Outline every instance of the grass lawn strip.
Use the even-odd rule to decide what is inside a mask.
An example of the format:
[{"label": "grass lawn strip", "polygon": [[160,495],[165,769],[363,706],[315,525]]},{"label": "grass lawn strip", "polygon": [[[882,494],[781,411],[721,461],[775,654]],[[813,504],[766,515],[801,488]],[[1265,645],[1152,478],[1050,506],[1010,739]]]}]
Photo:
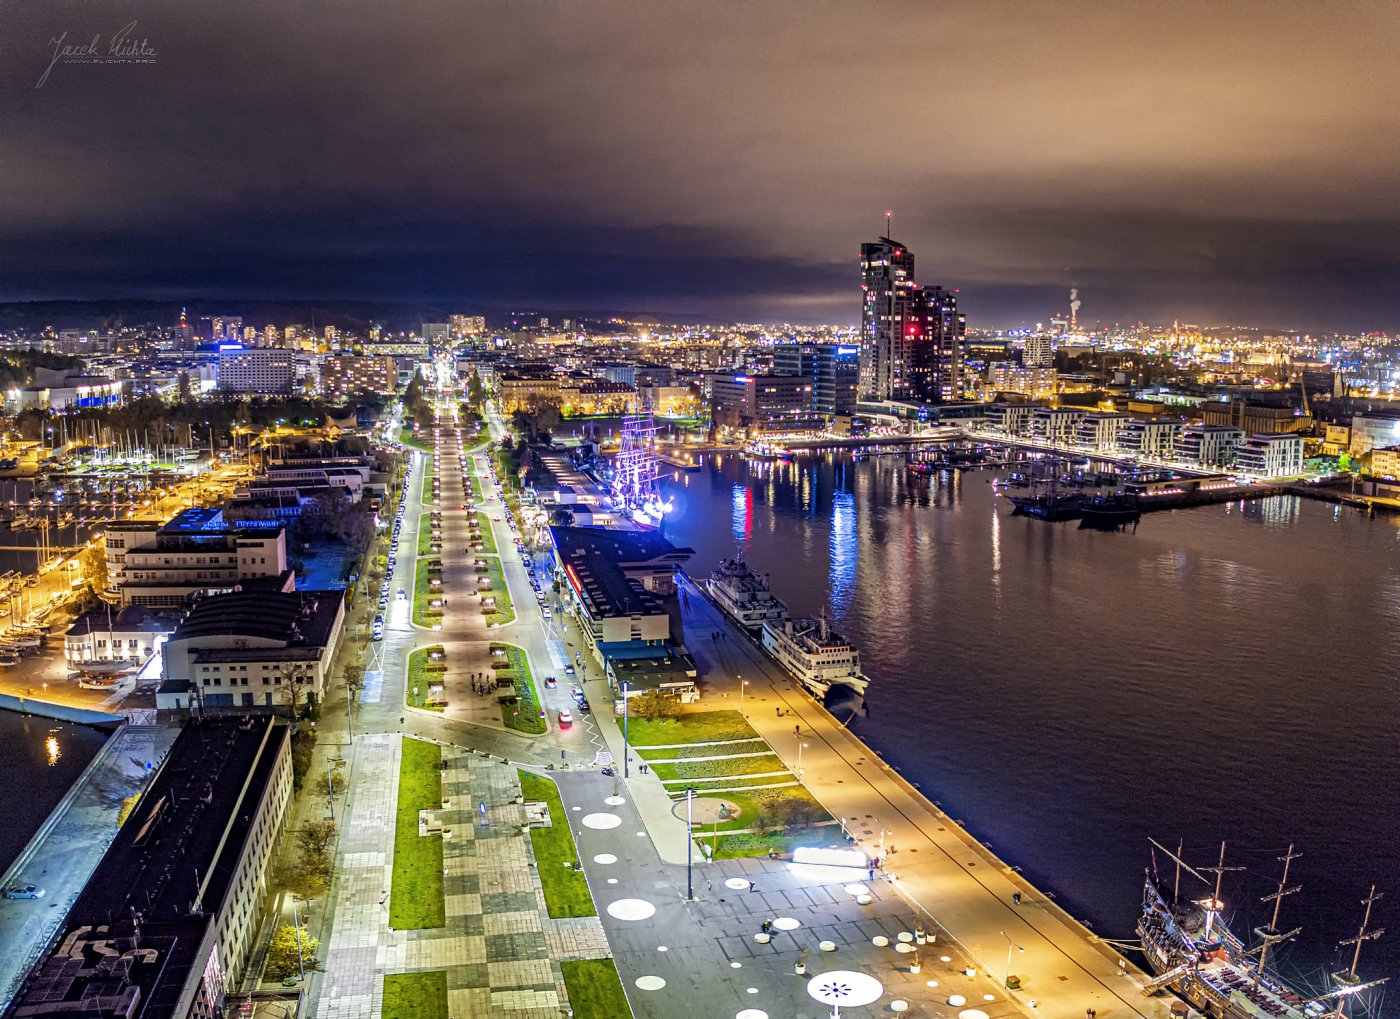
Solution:
[{"label": "grass lawn strip", "polygon": [[440,806],[441,800],[441,748],[435,744],[413,739],[403,739],[397,803],[389,919],[389,926],[403,930],[439,928],[445,925],[442,839],[441,835],[419,836],[419,810]]},{"label": "grass lawn strip", "polygon": [[520,770],[522,793],[526,801],[541,801],[547,805],[552,821],[551,827],[531,827],[530,837],[549,913],[552,918],[595,916],[596,909],[578,859],[576,846],[568,822],[568,817],[553,781]]},{"label": "grass lawn strip", "polygon": [[702,779],[764,774],[788,774],[788,770],[777,755],[769,753],[752,757],[735,757],[678,763],[653,764],[649,767],[662,781]]},{"label": "grass lawn strip", "polygon": [[502,720],[507,727],[524,733],[536,735],[544,733],[547,728],[546,721],[539,715],[541,702],[525,651],[514,645],[493,642],[490,646],[493,665],[499,660],[495,653],[498,649],[506,651],[506,665],[493,670],[496,677],[504,684],[513,684],[518,699],[515,705],[501,704]]},{"label": "grass lawn strip", "polygon": [[738,755],[748,753],[764,753],[771,752],[768,743],[759,737],[755,739],[726,741],[715,743],[705,743],[663,748],[650,746],[633,748],[638,755],[649,761],[663,762]]},{"label": "grass lawn strip", "polygon": [[[751,828],[760,813],[770,813],[774,805],[785,799],[801,799],[815,807],[820,815],[816,819],[818,823],[832,818],[806,789],[799,785],[784,788],[748,791],[740,789],[729,789],[723,792],[722,797],[739,807],[740,815],[732,820],[718,823],[718,832]],[[683,796],[683,792],[668,789],[673,799]],[[715,830],[715,825],[706,825],[707,830]],[[706,795],[720,795],[708,790]]]},{"label": "grass lawn strip", "polygon": [[483,511],[477,511],[477,517],[481,532],[480,541],[483,546],[483,552],[490,555],[497,555],[498,551],[492,530],[491,521],[487,514]]},{"label": "grass lawn strip", "polygon": [[726,788],[759,787],[770,784],[796,784],[796,778],[789,772],[778,772],[759,775],[743,776],[724,776],[709,778],[671,779],[663,780],[663,784],[670,792],[683,791],[689,787],[695,788],[698,794],[703,795]]},{"label": "grass lawn strip", "polygon": [[629,719],[628,743],[634,747],[646,747],[652,745],[683,744],[704,741],[751,739],[760,739],[757,733],[737,711],[719,710],[686,713],[674,719],[658,720]]},{"label": "grass lawn strip", "polygon": [[566,960],[560,963],[574,1019],[629,1019],[633,1015],[613,960],[609,959]]},{"label": "grass lawn strip", "polygon": [[[430,653],[435,651],[440,652],[444,650],[442,645],[434,645],[413,651],[410,656],[408,678],[406,689],[407,702],[411,707],[440,712],[444,710],[443,705],[432,705],[427,703],[430,682],[442,683],[446,672],[441,668],[430,668]],[[446,664],[444,659],[436,663],[440,666]]]},{"label": "grass lawn strip", "polygon": [[484,496],[480,479],[474,473],[468,476],[473,497],[475,501],[479,503],[484,501]]},{"label": "grass lawn strip", "polygon": [[400,434],[400,440],[404,445],[424,453],[431,453],[431,448],[416,437],[410,428],[403,428]]},{"label": "grass lawn strip", "polygon": [[384,993],[382,1009],[383,1019],[448,1019],[448,992],[446,971],[425,972],[398,974],[387,974],[384,978]]},{"label": "grass lawn strip", "polygon": [[504,576],[502,564],[498,557],[486,558],[486,575],[491,581],[490,595],[496,597],[495,609],[485,614],[488,624],[504,625],[515,621],[516,615]]},{"label": "grass lawn strip", "polygon": [[821,828],[795,835],[772,833],[761,835],[753,833],[722,835],[718,838],[718,848],[713,851],[713,858],[717,860],[764,856],[770,853],[789,854],[797,848],[804,846],[824,847],[833,843],[833,839],[823,834]]}]

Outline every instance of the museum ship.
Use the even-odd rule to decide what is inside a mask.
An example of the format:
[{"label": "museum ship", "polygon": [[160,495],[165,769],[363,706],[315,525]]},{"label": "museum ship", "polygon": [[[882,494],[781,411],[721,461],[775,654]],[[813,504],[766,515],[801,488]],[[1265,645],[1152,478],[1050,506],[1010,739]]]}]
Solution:
[{"label": "museum ship", "polygon": [[757,631],[769,622],[781,625],[788,617],[788,611],[784,603],[771,593],[767,579],[755,573],[739,558],[723,560],[704,585],[709,595],[722,610],[742,626],[751,631]]},{"label": "museum ship", "polygon": [[764,622],[762,629],[762,645],[769,654],[806,689],[815,696],[823,699],[834,687],[846,687],[858,695],[863,695],[869,682],[860,669],[860,653],[856,647],[829,627],[824,615],[818,618],[787,619],[779,622]]},{"label": "museum ship", "polygon": [[[1183,862],[1178,851],[1174,853],[1153,840],[1151,844],[1175,862],[1175,877],[1158,874],[1156,854],[1145,878],[1142,914],[1137,926],[1143,954],[1157,977],[1145,986],[1147,994],[1169,989],[1199,1012],[1222,1019],[1346,1019],[1361,993],[1386,981],[1361,981],[1356,974],[1361,944],[1383,933],[1370,927],[1371,905],[1380,897],[1373,892],[1363,903],[1366,910],[1359,935],[1340,944],[1353,950],[1349,971],[1332,974],[1332,990],[1319,994],[1303,991],[1282,979],[1268,963],[1272,948],[1295,937],[1302,928],[1284,931],[1278,926],[1282,900],[1301,888],[1288,885],[1289,864],[1298,857],[1291,846],[1282,858],[1283,874],[1276,891],[1260,900],[1273,906],[1269,925],[1253,929],[1249,945],[1231,929],[1222,916],[1225,906],[1220,897],[1222,874],[1244,868],[1225,866],[1225,843],[1221,845],[1219,865],[1200,869],[1215,876],[1212,880]],[[1204,893],[1195,897],[1181,889],[1183,870],[1188,880],[1198,880],[1206,886]],[[1174,1015],[1188,1015],[1186,1006],[1178,1002],[1172,1009]]]}]

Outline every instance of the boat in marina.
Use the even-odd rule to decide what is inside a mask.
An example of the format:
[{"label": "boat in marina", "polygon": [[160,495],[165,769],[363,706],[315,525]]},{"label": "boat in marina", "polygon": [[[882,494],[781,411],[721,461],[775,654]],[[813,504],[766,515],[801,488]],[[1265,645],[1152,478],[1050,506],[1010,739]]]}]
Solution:
[{"label": "boat in marina", "polygon": [[[1180,847],[1175,853],[1151,839],[1152,845],[1175,863],[1174,877],[1158,873],[1155,851],[1152,866],[1146,873],[1141,916],[1137,928],[1143,954],[1157,977],[1144,987],[1149,994],[1169,989],[1202,1013],[1222,1019],[1347,1019],[1349,1006],[1358,1002],[1364,992],[1385,983],[1385,979],[1363,982],[1357,974],[1361,945],[1383,933],[1370,927],[1371,907],[1379,897],[1374,888],[1364,901],[1365,915],[1358,935],[1340,943],[1353,950],[1349,970],[1332,974],[1330,988],[1317,993],[1284,980],[1269,963],[1271,950],[1295,937],[1302,928],[1284,930],[1279,926],[1282,901],[1301,887],[1287,884],[1290,864],[1300,856],[1291,845],[1280,859],[1284,867],[1276,890],[1260,900],[1273,905],[1270,923],[1252,930],[1248,943],[1233,931],[1224,918],[1225,905],[1221,899],[1221,879],[1225,873],[1244,869],[1225,866],[1226,845],[1222,843],[1217,866],[1194,868],[1182,860]],[[1205,886],[1194,894],[1181,888],[1183,877]]]},{"label": "boat in marina", "polygon": [[1080,507],[1081,527],[1091,527],[1105,529],[1114,529],[1130,524],[1137,523],[1142,513],[1136,497],[1128,494],[1116,493],[1116,494],[1091,498],[1081,501]]},{"label": "boat in marina", "polygon": [[748,630],[757,631],[767,622],[781,623],[788,618],[787,606],[771,592],[767,579],[758,575],[739,557],[729,560],[723,560],[705,583],[705,589],[715,603],[728,615]]},{"label": "boat in marina", "polygon": [[1015,514],[1029,516],[1052,522],[1070,520],[1079,518],[1082,510],[1083,498],[1078,492],[1053,491],[1021,496],[1006,496],[1015,508]]},{"label": "boat in marina", "polygon": [[779,622],[765,622],[762,627],[762,645],[775,660],[806,689],[815,696],[823,698],[836,687],[846,687],[858,695],[863,695],[870,681],[860,670],[860,651],[844,637],[832,630],[824,615],[817,618],[786,619]]}]

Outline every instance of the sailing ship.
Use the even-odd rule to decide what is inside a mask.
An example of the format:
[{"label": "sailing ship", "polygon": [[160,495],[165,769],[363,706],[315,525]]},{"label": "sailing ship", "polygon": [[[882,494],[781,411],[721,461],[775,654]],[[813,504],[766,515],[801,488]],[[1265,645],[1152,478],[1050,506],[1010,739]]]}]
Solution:
[{"label": "sailing ship", "polygon": [[1136,496],[1123,493],[1096,497],[1081,501],[1080,507],[1081,527],[1090,527],[1104,529],[1114,529],[1139,522],[1141,511]]},{"label": "sailing ship", "polygon": [[1080,517],[1083,497],[1078,491],[1063,489],[1059,472],[1059,462],[1051,460],[1049,464],[1049,477],[1039,473],[1027,475],[1029,494],[1022,496],[1004,496],[1015,506],[1015,515],[1025,515],[1052,522],[1076,519]]},{"label": "sailing ship", "polygon": [[784,603],[771,593],[767,579],[753,572],[740,557],[729,560],[723,560],[705,583],[706,591],[720,608],[742,626],[749,630],[758,630],[767,622],[781,623],[788,618],[788,611]]},{"label": "sailing ship", "polygon": [[[1222,1019],[1347,1019],[1347,1007],[1363,992],[1384,983],[1385,979],[1362,982],[1357,975],[1361,945],[1384,932],[1370,927],[1372,905],[1379,897],[1373,888],[1363,904],[1366,909],[1359,934],[1340,945],[1354,948],[1350,969],[1333,975],[1334,988],[1322,994],[1308,994],[1283,979],[1269,964],[1270,950],[1296,936],[1302,928],[1282,931],[1279,922],[1283,900],[1302,888],[1288,883],[1290,864],[1301,856],[1292,845],[1280,859],[1284,866],[1276,890],[1260,900],[1273,906],[1270,924],[1252,930],[1252,945],[1234,933],[1222,915],[1226,907],[1220,897],[1223,874],[1244,869],[1225,865],[1226,844],[1222,842],[1217,866],[1193,868],[1181,859],[1181,847],[1174,853],[1154,840],[1148,840],[1177,864],[1171,882],[1157,872],[1155,855],[1145,878],[1142,914],[1137,926],[1143,954],[1156,976],[1144,989],[1149,994],[1168,988],[1202,1013]],[[1200,898],[1182,893],[1182,873],[1212,889]]]}]

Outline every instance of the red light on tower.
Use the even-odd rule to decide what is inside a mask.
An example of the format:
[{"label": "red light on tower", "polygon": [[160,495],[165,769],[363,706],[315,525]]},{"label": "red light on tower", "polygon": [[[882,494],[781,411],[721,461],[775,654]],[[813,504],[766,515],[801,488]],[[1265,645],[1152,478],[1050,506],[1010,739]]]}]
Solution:
[{"label": "red light on tower", "polygon": [[918,334],[918,329],[916,325],[911,324],[908,328],[908,335],[912,336]]}]

